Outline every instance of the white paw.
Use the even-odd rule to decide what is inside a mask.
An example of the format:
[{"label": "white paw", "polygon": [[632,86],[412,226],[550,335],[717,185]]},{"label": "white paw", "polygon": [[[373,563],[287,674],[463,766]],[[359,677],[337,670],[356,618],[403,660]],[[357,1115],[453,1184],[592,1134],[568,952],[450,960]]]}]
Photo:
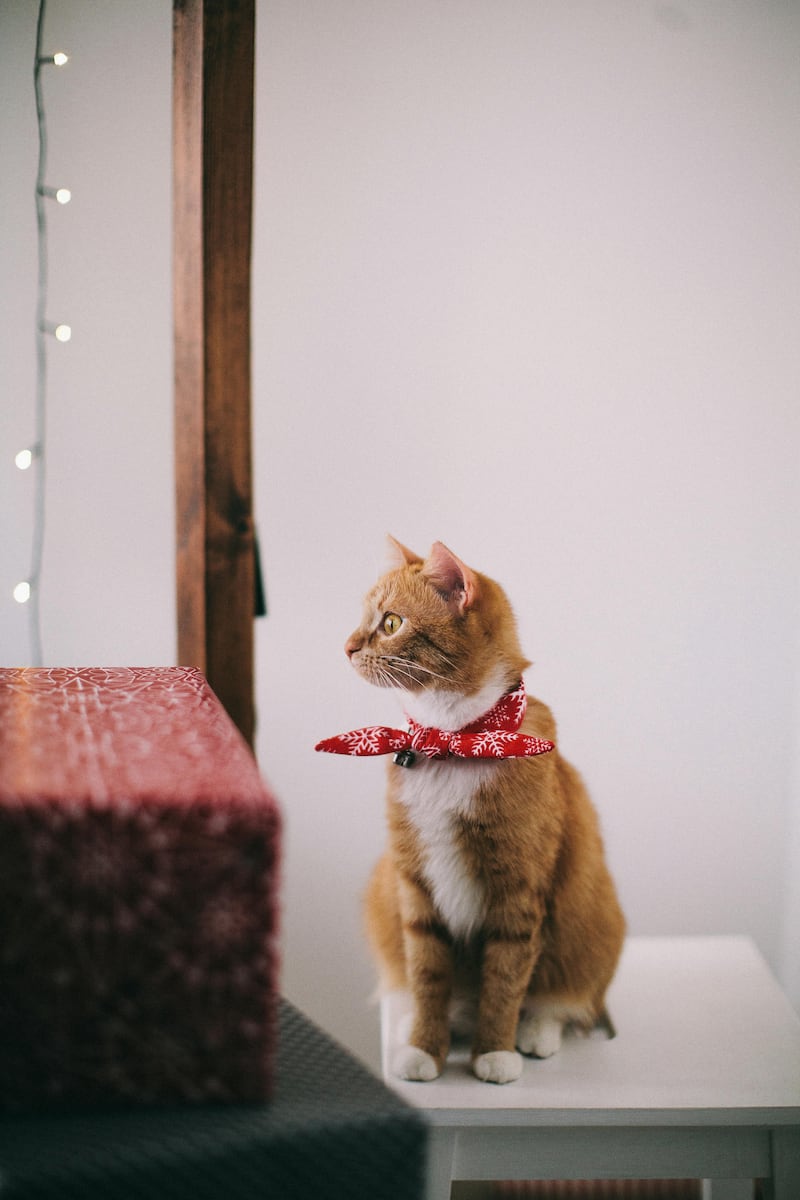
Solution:
[{"label": "white paw", "polygon": [[473,1071],[476,1076],[483,1081],[501,1084],[507,1083],[519,1078],[522,1072],[523,1061],[520,1055],[513,1051],[492,1051],[478,1056],[473,1062]]},{"label": "white paw", "polygon": [[548,1058],[560,1050],[562,1034],[562,1022],[552,1017],[546,1016],[526,1016],[521,1019],[518,1028],[516,1042],[517,1046],[524,1054],[533,1055],[539,1058]]},{"label": "white paw", "polygon": [[393,1071],[399,1078],[412,1081],[430,1081],[438,1077],[440,1072],[433,1057],[423,1050],[412,1045],[405,1045],[398,1050],[393,1060]]}]

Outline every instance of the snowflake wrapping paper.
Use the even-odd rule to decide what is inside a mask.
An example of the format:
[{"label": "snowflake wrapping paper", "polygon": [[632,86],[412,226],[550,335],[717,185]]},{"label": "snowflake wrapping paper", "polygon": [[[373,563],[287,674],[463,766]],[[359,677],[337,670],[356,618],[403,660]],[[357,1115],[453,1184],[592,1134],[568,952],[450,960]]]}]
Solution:
[{"label": "snowflake wrapping paper", "polygon": [[119,1104],[262,1101],[270,1096],[277,1010],[277,880],[281,819],[247,746],[200,673],[190,668],[48,669],[0,669],[0,1111]]}]

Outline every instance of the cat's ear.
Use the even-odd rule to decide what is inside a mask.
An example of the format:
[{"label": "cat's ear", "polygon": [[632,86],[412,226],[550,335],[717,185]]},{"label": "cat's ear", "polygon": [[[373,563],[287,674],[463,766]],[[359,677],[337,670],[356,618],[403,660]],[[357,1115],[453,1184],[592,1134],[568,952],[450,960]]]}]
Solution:
[{"label": "cat's ear", "polygon": [[402,544],[390,535],[387,536],[390,569],[395,569],[410,565],[421,564],[423,560],[417,555]]},{"label": "cat's ear", "polygon": [[435,542],[422,572],[456,612],[461,613],[472,607],[476,599],[478,591],[477,575],[440,542]]}]

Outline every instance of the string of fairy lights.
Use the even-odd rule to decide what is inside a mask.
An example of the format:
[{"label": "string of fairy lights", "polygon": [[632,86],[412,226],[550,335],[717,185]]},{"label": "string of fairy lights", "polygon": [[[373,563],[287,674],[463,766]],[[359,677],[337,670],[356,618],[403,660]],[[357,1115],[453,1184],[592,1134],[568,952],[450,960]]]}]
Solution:
[{"label": "string of fairy lights", "polygon": [[64,344],[70,341],[73,332],[66,322],[52,320],[48,310],[48,206],[52,204],[65,205],[71,201],[71,191],[63,186],[54,186],[47,180],[47,127],[44,85],[44,73],[63,68],[70,60],[61,49],[49,54],[44,51],[44,34],[46,0],[39,0],[34,61],[34,86],[38,136],[38,160],[35,190],[38,271],[35,321],[36,363],[34,437],[29,445],[18,450],[15,456],[15,464],[19,471],[34,471],[34,513],[30,571],[13,587],[13,599],[28,608],[29,621],[30,665],[43,666],[40,599],[45,527],[48,350],[53,341]]}]

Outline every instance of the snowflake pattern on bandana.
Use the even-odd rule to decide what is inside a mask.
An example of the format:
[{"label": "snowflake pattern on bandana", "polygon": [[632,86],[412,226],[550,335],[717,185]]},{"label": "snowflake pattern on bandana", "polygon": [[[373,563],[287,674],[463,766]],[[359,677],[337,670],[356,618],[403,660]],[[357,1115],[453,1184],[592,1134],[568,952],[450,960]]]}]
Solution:
[{"label": "snowflake pattern on bandana", "polygon": [[494,758],[529,757],[551,752],[554,748],[554,742],[518,732],[527,708],[527,699],[524,684],[521,680],[516,688],[502,697],[494,707],[476,721],[457,731],[445,731],[421,725],[410,719],[408,732],[384,726],[366,727],[320,741],[314,748],[318,751],[356,756],[375,756],[411,749],[432,759],[453,756],[464,758]]},{"label": "snowflake pattern on bandana", "polygon": [[338,752],[356,756],[367,756],[378,755],[398,750],[406,746],[406,736],[400,731],[393,730],[388,727],[375,726],[354,730],[340,736],[347,748]]},{"label": "snowflake pattern on bandana", "polygon": [[510,744],[512,749],[517,735],[498,730],[487,730],[485,733],[465,736],[459,739],[459,746],[465,743],[470,746],[472,754],[479,757],[496,757],[501,758],[505,757]]}]

